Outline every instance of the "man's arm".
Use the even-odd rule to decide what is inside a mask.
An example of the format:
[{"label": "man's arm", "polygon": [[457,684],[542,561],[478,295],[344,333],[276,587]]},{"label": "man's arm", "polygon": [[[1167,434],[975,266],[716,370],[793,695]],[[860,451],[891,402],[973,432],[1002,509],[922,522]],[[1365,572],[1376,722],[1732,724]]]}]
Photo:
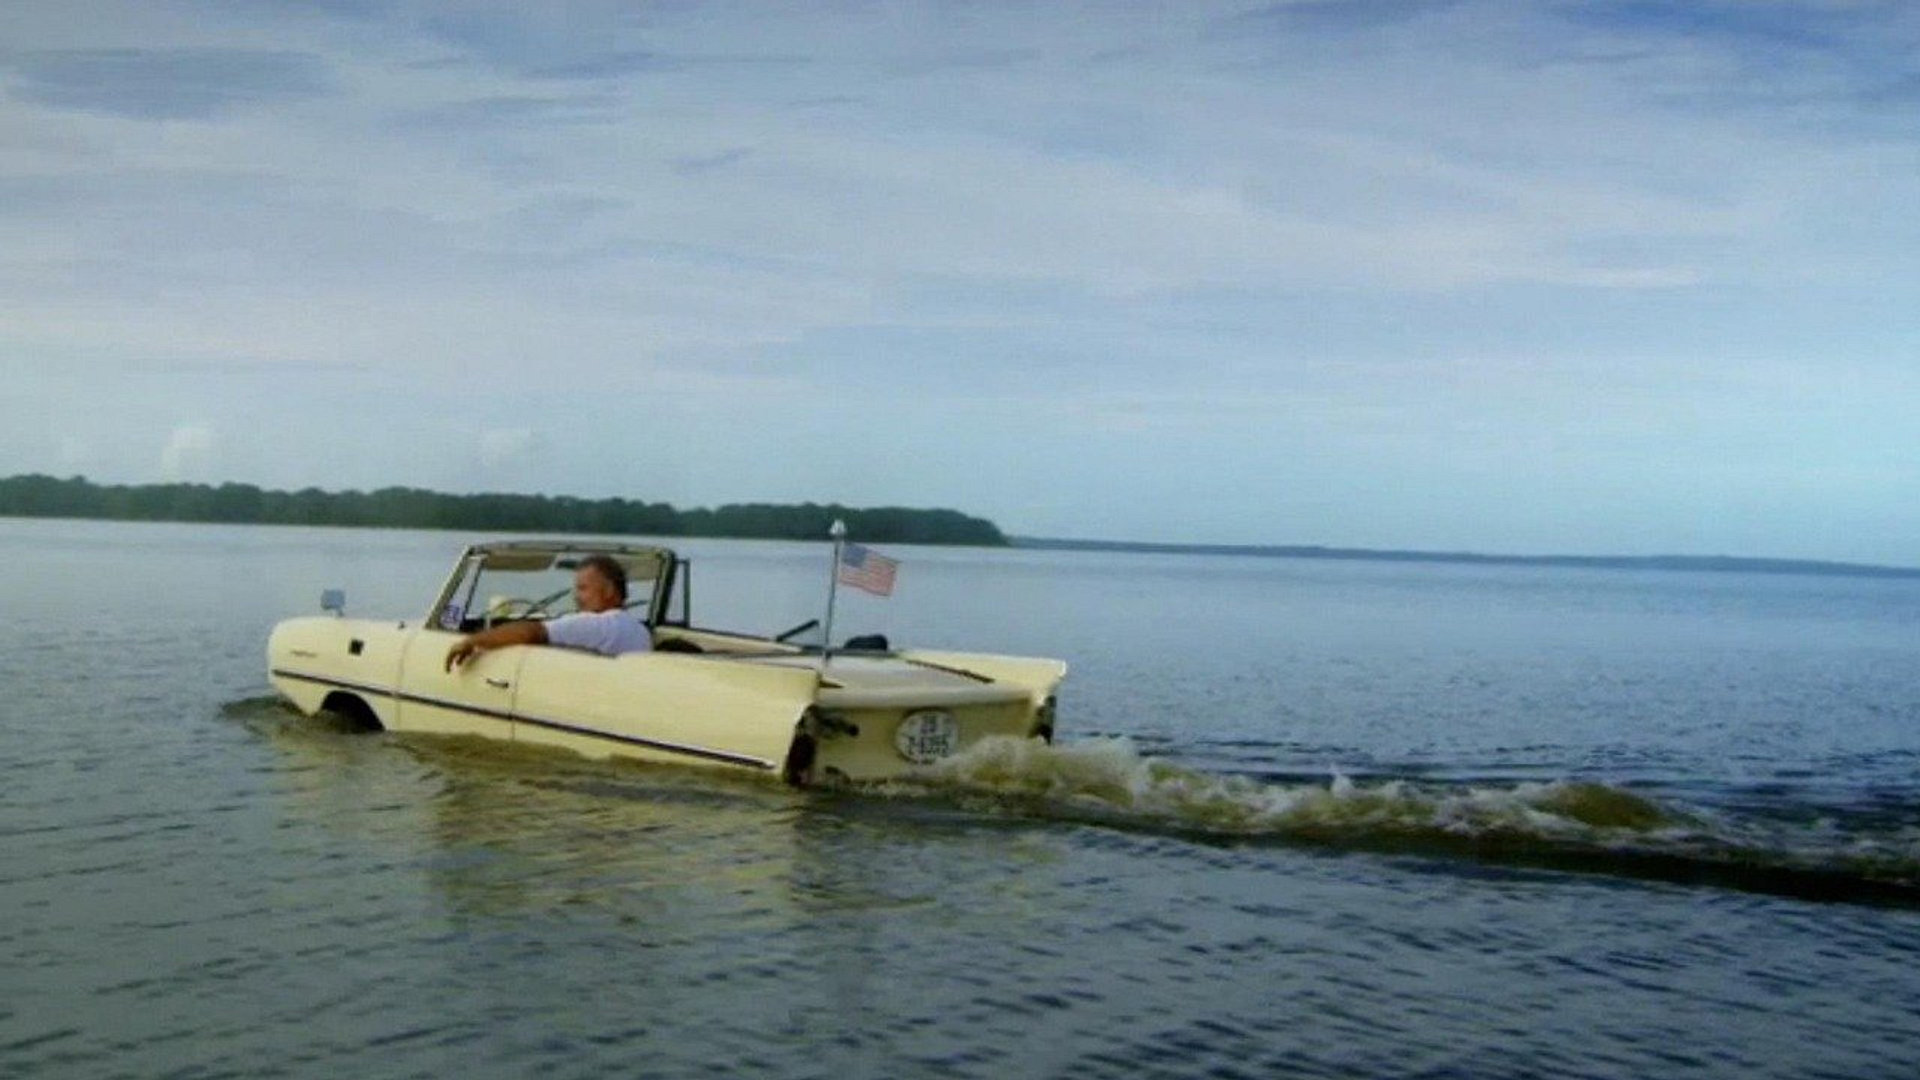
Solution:
[{"label": "man's arm", "polygon": [[544,622],[528,620],[503,624],[462,638],[450,648],[444,663],[445,670],[450,671],[480,652],[512,645],[531,644],[545,644],[549,641]]}]

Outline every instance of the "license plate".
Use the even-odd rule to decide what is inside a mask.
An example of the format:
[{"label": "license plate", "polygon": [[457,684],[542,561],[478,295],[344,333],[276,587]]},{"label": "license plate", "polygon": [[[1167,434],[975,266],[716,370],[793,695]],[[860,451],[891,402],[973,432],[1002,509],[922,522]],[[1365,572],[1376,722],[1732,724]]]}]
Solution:
[{"label": "license plate", "polygon": [[957,720],[951,713],[940,710],[922,710],[907,715],[896,729],[894,741],[898,752],[907,760],[915,764],[928,764],[953,753],[958,749],[959,731]]}]

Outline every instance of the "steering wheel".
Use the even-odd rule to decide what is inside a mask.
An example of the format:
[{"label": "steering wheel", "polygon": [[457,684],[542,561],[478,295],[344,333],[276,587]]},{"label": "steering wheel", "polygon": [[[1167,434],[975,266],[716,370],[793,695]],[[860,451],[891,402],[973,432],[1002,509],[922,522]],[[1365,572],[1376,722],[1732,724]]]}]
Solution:
[{"label": "steering wheel", "polygon": [[568,586],[536,601],[523,598],[508,598],[488,606],[484,622],[489,628],[499,622],[530,619],[546,614],[548,606],[566,595],[572,590]]},{"label": "steering wheel", "polygon": [[502,622],[515,621],[531,617],[541,606],[538,602],[523,598],[504,598],[487,606],[483,619],[484,624],[488,629]]}]

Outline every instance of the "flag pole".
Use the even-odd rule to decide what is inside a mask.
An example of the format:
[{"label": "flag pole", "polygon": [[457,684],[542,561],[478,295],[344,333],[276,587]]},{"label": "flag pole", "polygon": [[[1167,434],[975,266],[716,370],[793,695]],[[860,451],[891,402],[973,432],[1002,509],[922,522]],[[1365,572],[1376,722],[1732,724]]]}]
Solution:
[{"label": "flag pole", "polygon": [[829,531],[832,542],[832,556],[829,573],[829,587],[826,611],[823,627],[823,645],[822,668],[826,667],[830,660],[832,649],[832,633],[839,572],[846,532],[844,521],[835,518]]}]

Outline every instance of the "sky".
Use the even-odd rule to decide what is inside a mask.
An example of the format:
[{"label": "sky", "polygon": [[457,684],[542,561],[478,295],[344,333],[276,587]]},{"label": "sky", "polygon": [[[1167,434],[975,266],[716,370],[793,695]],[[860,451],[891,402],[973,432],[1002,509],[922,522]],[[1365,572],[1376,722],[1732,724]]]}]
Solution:
[{"label": "sky", "polygon": [[119,483],[186,481],[619,496],[691,507],[757,501],[953,507],[1031,536],[1530,553],[1756,555],[1920,565],[1920,3],[1387,0],[1238,3],[515,3],[15,0],[0,7],[0,475],[35,471]]}]

